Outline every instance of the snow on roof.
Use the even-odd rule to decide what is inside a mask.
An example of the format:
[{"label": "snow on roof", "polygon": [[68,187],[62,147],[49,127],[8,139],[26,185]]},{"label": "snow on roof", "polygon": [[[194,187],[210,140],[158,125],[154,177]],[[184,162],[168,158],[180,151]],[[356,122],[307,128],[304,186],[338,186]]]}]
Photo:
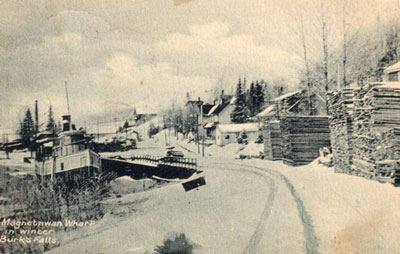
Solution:
[{"label": "snow on roof", "polygon": [[239,132],[246,131],[248,132],[257,131],[259,130],[258,123],[245,123],[241,124],[234,124],[218,125],[217,128],[218,129],[222,132]]},{"label": "snow on roof", "polygon": [[205,123],[204,128],[212,128],[216,125],[215,124],[210,122],[206,124]]},{"label": "snow on roof", "polygon": [[208,116],[211,116],[213,113],[217,108],[219,104],[217,104],[211,108],[208,114]]},{"label": "snow on roof", "polygon": [[400,89],[400,82],[380,82],[378,86],[373,87],[372,89],[387,88],[389,88]]},{"label": "snow on roof", "polygon": [[302,90],[296,90],[298,91],[291,92],[280,96],[271,100],[273,102],[278,102],[289,97],[296,95],[302,92]]},{"label": "snow on roof", "polygon": [[385,75],[386,74],[394,72],[400,71],[400,61],[388,67],[384,70]]},{"label": "snow on roof", "polygon": [[275,110],[276,105],[271,105],[268,107],[263,111],[256,115],[258,117],[262,117],[272,115],[271,112],[273,112],[274,108]]}]

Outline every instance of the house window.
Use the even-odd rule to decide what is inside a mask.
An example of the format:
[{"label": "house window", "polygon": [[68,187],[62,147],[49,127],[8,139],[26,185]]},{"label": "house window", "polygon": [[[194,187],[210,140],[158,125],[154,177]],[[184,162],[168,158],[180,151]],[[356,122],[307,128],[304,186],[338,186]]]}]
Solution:
[{"label": "house window", "polygon": [[225,137],[226,140],[229,140],[230,138],[229,134],[228,136],[227,134]]},{"label": "house window", "polygon": [[64,170],[64,163],[61,163],[60,166],[61,170]]}]

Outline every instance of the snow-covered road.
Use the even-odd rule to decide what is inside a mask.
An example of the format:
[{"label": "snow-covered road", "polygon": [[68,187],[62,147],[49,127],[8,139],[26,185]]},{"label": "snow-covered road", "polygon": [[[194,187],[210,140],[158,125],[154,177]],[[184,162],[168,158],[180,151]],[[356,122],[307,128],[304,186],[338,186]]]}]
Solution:
[{"label": "snow-covered road", "polygon": [[[194,253],[307,253],[307,248],[311,254],[316,249],[315,238],[311,231],[311,239],[307,238],[310,233],[306,227],[300,200],[293,193],[289,186],[279,174],[258,169],[254,167],[232,161],[223,161],[213,158],[199,159],[199,164],[208,183],[197,190],[185,192],[180,184],[172,185],[147,192],[127,195],[121,198],[121,202],[129,202],[139,199],[148,199],[137,208],[138,212],[116,220],[107,216],[101,221],[98,230],[94,228],[88,236],[71,242],[49,252],[50,253],[147,253],[151,253],[155,246],[161,244],[164,237],[170,232],[183,232],[193,242],[199,246]],[[107,220],[115,224],[106,226]]]}]

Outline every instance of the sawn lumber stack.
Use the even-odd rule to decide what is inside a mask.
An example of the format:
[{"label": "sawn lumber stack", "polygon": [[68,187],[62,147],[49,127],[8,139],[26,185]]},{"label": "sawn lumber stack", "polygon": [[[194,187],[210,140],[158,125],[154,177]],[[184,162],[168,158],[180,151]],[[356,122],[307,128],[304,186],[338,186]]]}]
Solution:
[{"label": "sawn lumber stack", "polygon": [[330,147],[329,121],[327,116],[285,116],[280,121],[280,127],[282,135],[282,150],[283,160],[285,164],[296,166],[308,164],[319,157],[319,150],[324,147]]},{"label": "sawn lumber stack", "polygon": [[[345,99],[340,92],[330,94],[330,124],[333,155],[335,164],[335,171],[357,175],[383,182],[399,183],[400,177],[400,83],[373,83],[361,88],[355,89],[353,99],[354,105],[352,114],[345,110],[344,103]],[[350,119],[352,130],[346,125]],[[339,137],[344,134],[347,137]]]},{"label": "sawn lumber stack", "polygon": [[272,121],[268,121],[264,122],[263,132],[264,144],[264,151],[265,159],[270,160],[281,160],[282,158],[282,137],[280,127],[280,121],[278,120],[274,120]]},{"label": "sawn lumber stack", "polygon": [[329,119],[332,151],[334,164],[335,173],[344,173],[351,174],[351,169],[353,154],[353,143],[352,145],[353,138],[352,134],[353,130],[352,126],[353,112],[353,89],[345,89],[341,91],[335,91],[328,93],[328,98],[329,112],[330,116]]}]

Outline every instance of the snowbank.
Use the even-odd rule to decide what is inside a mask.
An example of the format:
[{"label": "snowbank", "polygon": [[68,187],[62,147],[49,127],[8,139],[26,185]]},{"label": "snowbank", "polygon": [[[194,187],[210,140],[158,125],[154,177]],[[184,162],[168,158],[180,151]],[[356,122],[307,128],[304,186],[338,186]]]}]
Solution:
[{"label": "snowbank", "polygon": [[319,253],[400,253],[400,246],[396,243],[400,236],[400,215],[398,211],[400,204],[400,189],[390,184],[383,184],[355,176],[334,173],[334,169],[321,166],[316,160],[309,164],[301,167],[292,167],[285,165],[281,162],[274,162],[262,160],[243,161],[243,163],[250,163],[255,166],[274,169],[287,177],[298,193],[311,217],[315,231],[319,239]]},{"label": "snowbank", "polygon": [[118,195],[122,195],[127,194],[139,192],[147,190],[157,185],[157,182],[153,180],[149,179],[147,179],[135,180],[128,176],[124,176],[122,177],[116,178],[116,179],[110,182],[111,191]]},{"label": "snowbank", "polygon": [[31,152],[14,151],[16,152],[9,153],[9,159],[6,158],[6,156],[5,152],[0,152],[0,164],[18,172],[20,172],[20,174],[33,174],[34,170],[34,159],[31,159],[27,160],[31,163],[25,162],[24,163],[24,158],[28,158],[31,156]]}]

